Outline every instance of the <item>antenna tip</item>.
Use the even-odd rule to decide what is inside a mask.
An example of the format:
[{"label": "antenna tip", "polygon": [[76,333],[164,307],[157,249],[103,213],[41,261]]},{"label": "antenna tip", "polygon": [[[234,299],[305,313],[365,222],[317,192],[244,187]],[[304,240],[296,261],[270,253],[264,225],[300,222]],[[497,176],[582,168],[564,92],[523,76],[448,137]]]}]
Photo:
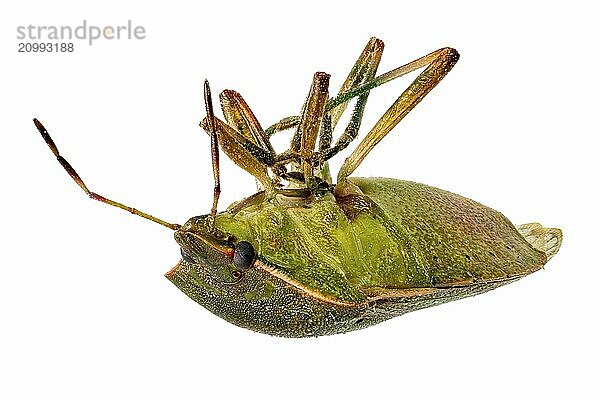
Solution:
[{"label": "antenna tip", "polygon": [[44,126],[42,124],[37,118],[33,118],[33,121],[36,127],[40,132],[44,132],[46,130]]}]

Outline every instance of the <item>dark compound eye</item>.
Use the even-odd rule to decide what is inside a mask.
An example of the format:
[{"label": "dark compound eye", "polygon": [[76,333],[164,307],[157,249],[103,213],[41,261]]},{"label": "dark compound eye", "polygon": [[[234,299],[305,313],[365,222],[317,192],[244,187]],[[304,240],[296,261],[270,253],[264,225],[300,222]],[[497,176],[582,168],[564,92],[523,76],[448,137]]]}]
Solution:
[{"label": "dark compound eye", "polygon": [[233,258],[234,267],[238,270],[245,270],[251,267],[253,263],[255,256],[255,252],[252,244],[246,241],[239,241],[235,247]]}]

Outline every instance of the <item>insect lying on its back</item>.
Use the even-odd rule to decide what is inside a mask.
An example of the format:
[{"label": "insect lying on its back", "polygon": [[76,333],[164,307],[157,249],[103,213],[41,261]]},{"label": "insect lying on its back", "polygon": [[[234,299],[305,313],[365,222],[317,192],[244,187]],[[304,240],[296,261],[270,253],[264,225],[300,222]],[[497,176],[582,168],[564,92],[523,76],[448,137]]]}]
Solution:
[{"label": "insect lying on its back", "polygon": [[[43,125],[34,119],[36,126],[62,166],[90,197],[125,210],[173,229],[183,258],[165,276],[191,298],[215,314],[236,325],[272,335],[295,337],[326,335],[361,329],[408,312],[485,292],[514,281],[539,269],[558,251],[562,240],[561,230],[534,223],[515,226],[500,213],[464,197],[418,183],[385,178],[355,178],[350,176],[368,154],[419,101],[436,86],[458,61],[459,55],[453,48],[443,48],[386,73],[375,76],[383,50],[383,41],[373,37],[362,52],[336,96],[329,97],[329,75],[317,71],[300,115],[286,118],[264,130],[242,97],[234,91],[224,90],[219,97],[226,123],[214,116],[209,85],[205,82],[206,116],[200,125],[210,136],[215,187],[211,214],[191,218],[182,226],[169,223],[91,192],[68,162],[62,157]],[[369,93],[374,88],[424,66],[423,71],[384,114],[342,165],[333,185],[327,161],[349,145],[357,136]],[[254,176],[262,187],[257,193],[231,205],[225,212],[216,213],[219,194],[219,147],[239,166]],[[295,130],[289,149],[277,155],[270,141],[271,136],[288,129]],[[334,143],[332,133],[350,101],[355,98],[356,102],[348,125]]]}]

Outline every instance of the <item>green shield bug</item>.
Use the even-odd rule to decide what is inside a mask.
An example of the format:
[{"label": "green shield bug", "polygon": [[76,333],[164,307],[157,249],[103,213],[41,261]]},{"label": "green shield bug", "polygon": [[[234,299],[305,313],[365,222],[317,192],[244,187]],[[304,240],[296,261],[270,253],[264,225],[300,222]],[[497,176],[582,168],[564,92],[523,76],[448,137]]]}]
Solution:
[{"label": "green shield bug", "polygon": [[[350,176],[366,156],[444,77],[458,61],[459,55],[453,48],[443,48],[383,74],[376,74],[383,50],[383,41],[372,37],[355,63],[337,95],[329,97],[329,75],[317,71],[299,116],[287,117],[264,130],[241,95],[231,90],[224,90],[219,97],[225,121],[215,117],[208,82],[204,85],[206,114],[200,126],[210,135],[215,186],[211,214],[190,218],[183,226],[172,224],[92,192],[58,150],[44,126],[36,118],[35,125],[65,170],[91,198],[123,209],[172,229],[181,248],[181,260],[165,276],[188,296],[215,314],[238,326],[273,335],[292,337],[328,335],[364,328],[411,311],[482,293],[514,281],[540,269],[559,249],[562,239],[561,230],[534,223],[515,226],[500,213],[464,197],[423,184],[387,178],[358,178]],[[368,95],[374,88],[419,68],[425,68],[377,122],[342,165],[334,185],[327,161],[344,149],[357,137]],[[261,184],[257,193],[233,204],[226,211],[216,212],[220,192],[219,149]],[[295,130],[289,148],[278,155],[272,146],[271,136],[288,129]],[[350,101],[356,99],[348,125],[334,142],[332,133]]]}]

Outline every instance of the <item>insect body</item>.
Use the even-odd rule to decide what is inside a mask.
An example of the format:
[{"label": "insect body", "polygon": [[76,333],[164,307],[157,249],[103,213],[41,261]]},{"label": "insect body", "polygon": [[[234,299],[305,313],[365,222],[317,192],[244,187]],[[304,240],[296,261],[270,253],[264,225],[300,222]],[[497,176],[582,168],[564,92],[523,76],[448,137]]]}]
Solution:
[{"label": "insect body", "polygon": [[[404,313],[481,293],[514,281],[541,268],[559,249],[562,238],[561,230],[533,223],[516,227],[500,213],[467,198],[422,184],[386,178],[355,178],[350,176],[374,146],[442,79],[458,60],[456,50],[444,48],[382,75],[375,76],[384,45],[379,39],[370,39],[336,97],[328,95],[329,75],[317,72],[300,116],[286,118],[264,130],[242,97],[234,91],[225,90],[220,97],[225,122],[214,116],[209,85],[205,83],[206,117],[200,125],[210,134],[215,183],[212,214],[191,218],[182,226],[169,223],[91,192],[68,162],[61,156],[45,128],[35,119],[36,125],[61,164],[90,197],[129,211],[175,230],[175,238],[181,248],[182,260],[165,275],[187,295],[210,311],[239,326],[274,335],[296,337],[341,333],[366,327]],[[427,67],[392,105],[343,164],[333,185],[326,162],[347,146],[357,136],[368,95],[373,88],[421,67]],[[225,211],[216,213],[220,191],[219,170],[219,147],[237,164],[256,178],[262,187],[257,193],[232,205]],[[287,129],[295,129],[289,149],[277,155],[270,142],[270,136]],[[356,101],[348,127],[334,143],[332,133],[342,113],[354,97]]]}]

